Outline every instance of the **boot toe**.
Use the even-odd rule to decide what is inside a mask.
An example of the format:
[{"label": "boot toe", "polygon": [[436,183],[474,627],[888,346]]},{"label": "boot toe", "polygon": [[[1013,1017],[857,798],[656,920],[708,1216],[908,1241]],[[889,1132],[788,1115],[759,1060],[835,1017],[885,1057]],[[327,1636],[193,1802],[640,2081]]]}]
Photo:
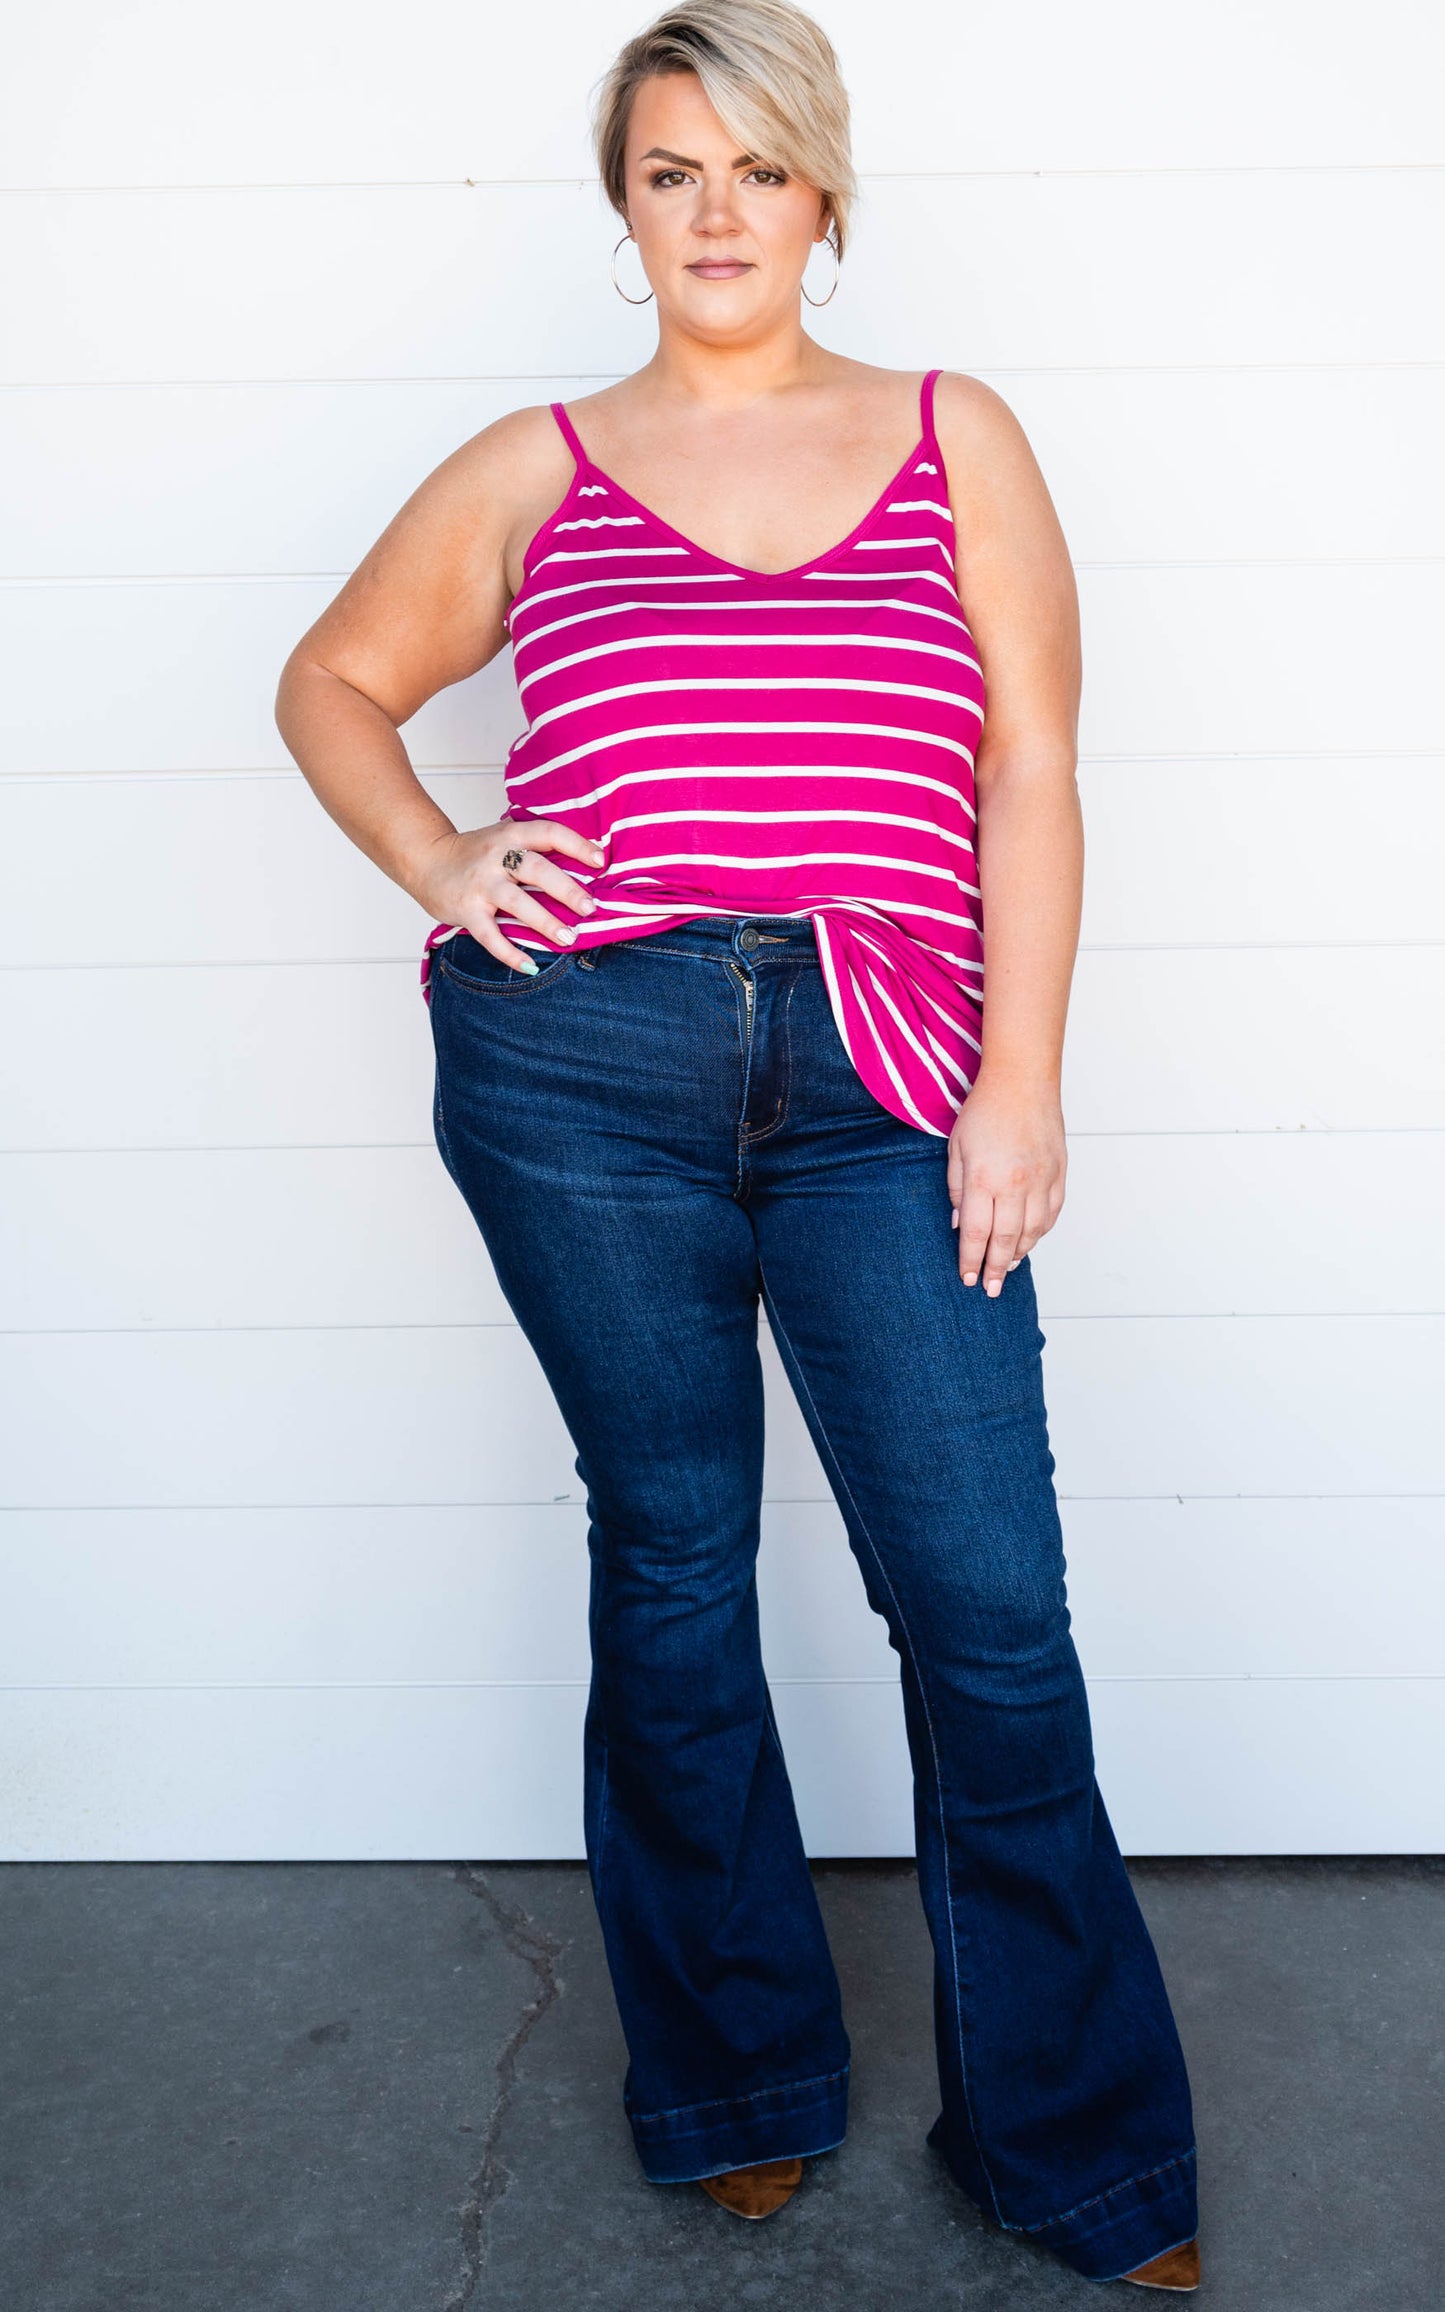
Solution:
[{"label": "boot toe", "polygon": [[702,2188],[713,2200],[733,2213],[751,2220],[758,2220],[773,2213],[791,2197],[802,2179],[803,2163],[801,2156],[754,2164],[701,2179]]},{"label": "boot toe", "polygon": [[1175,2247],[1121,2277],[1133,2283],[1181,2292],[1193,2291],[1200,2283],[1200,2254],[1197,2238]]}]

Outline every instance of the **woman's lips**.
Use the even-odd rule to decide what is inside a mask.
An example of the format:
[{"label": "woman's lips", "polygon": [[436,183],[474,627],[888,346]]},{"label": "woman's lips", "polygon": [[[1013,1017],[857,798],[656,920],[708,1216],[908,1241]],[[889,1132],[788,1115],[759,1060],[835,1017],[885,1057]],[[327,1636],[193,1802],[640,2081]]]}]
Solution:
[{"label": "woman's lips", "polygon": [[728,279],[737,277],[752,267],[742,261],[698,261],[686,267],[700,278]]}]

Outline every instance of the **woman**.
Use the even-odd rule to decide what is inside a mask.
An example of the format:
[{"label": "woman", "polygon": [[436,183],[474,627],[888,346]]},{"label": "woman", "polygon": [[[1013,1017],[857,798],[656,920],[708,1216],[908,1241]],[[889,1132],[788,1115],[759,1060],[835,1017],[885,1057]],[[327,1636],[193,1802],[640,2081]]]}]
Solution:
[{"label": "woman", "polygon": [[[595,124],[602,179],[645,277],[620,292],[657,305],[657,351],[632,377],[572,404],[515,410],[462,447],[422,485],[286,665],[277,720],[300,768],[343,830],[435,919],[422,967],[437,1056],[435,1136],[576,1442],[590,1515],[592,1680],[584,1732],[587,1861],[630,2056],[622,2096],[645,2174],[698,2183],[739,2215],[768,2214],[844,2135],[850,2047],[759,1655],[755,1576],[763,1456],[759,1297],[901,1666],[921,1895],[933,1941],[941,2109],[928,2140],[983,2209],[1091,2277],[1190,2290],[1199,2271],[1189,2082],[1161,1974],[1094,1779],[1088,1704],[1071,1638],[1028,1253],[1059,1215],[1066,1163],[1058,1074],[1079,915],[1082,844],[1076,785],[1077,609],[1067,548],[1024,434],[1000,398],[967,375],[898,372],[828,353],[802,330],[802,275],[815,242],[842,260],[852,191],[847,102],[828,40],[789,0],[685,0],[624,48],[604,83]],[[528,725],[507,758],[508,811],[495,826],[458,831],[416,782],[396,727],[511,640]]]}]

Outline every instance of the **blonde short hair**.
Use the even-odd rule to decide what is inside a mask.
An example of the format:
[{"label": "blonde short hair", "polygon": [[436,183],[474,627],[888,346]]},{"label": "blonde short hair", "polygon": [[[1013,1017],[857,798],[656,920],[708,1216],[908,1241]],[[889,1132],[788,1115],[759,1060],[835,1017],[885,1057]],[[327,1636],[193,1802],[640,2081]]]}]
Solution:
[{"label": "blonde short hair", "polygon": [[602,187],[618,215],[626,222],[625,146],[633,98],[640,83],[654,74],[694,72],[715,111],[740,148],[818,187],[827,200],[839,259],[846,245],[850,209],[858,190],[851,159],[849,104],[833,46],[813,19],[789,0],[680,0],[624,45],[602,82],[592,122]]}]

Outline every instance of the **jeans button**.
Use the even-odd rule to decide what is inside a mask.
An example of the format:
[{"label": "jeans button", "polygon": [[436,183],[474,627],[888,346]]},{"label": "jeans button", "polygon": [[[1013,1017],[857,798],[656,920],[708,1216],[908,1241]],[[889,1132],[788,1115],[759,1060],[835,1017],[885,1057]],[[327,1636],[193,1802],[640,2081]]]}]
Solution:
[{"label": "jeans button", "polygon": [[761,936],[755,928],[747,927],[742,930],[739,935],[739,945],[742,949],[750,951],[757,947]]}]

